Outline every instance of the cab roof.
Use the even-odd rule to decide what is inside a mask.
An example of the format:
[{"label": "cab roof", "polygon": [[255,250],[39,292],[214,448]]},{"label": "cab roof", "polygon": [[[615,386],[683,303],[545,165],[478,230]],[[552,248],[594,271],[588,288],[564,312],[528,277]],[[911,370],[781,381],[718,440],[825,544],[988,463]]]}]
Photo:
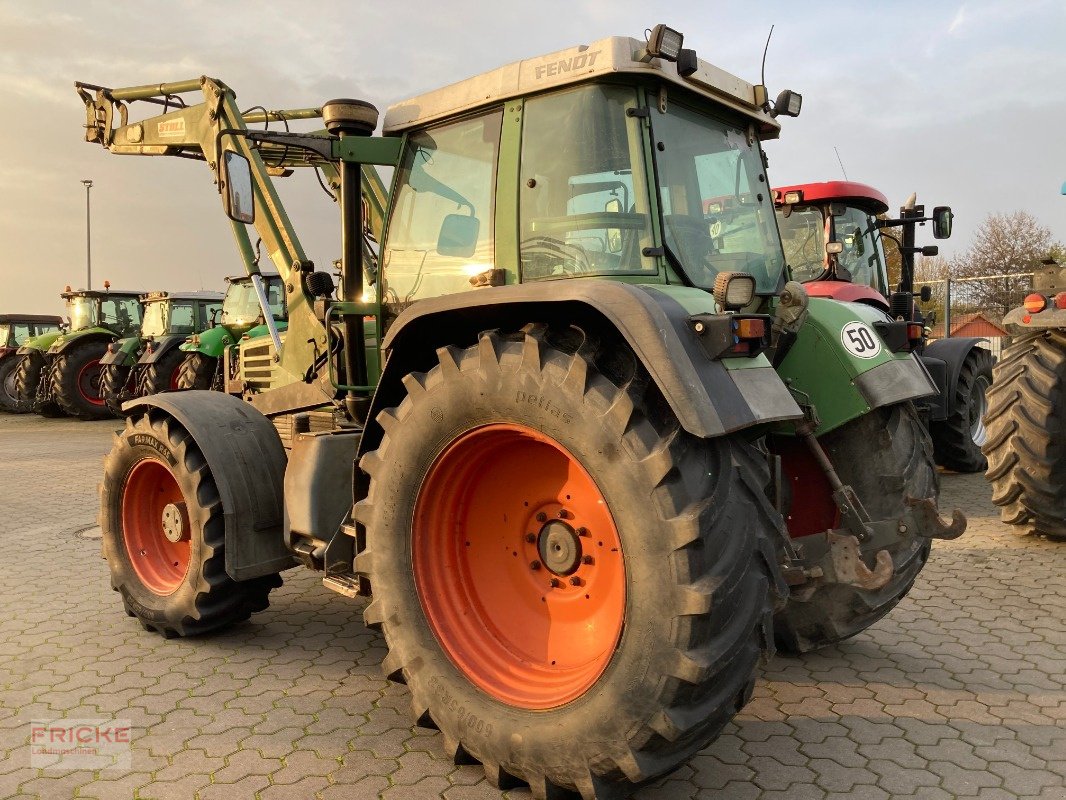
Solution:
[{"label": "cab roof", "polygon": [[[244,275],[227,276],[224,280],[228,283],[251,283],[251,275],[244,274]],[[268,282],[281,279],[279,273],[265,273],[266,272],[260,274],[264,281]]]},{"label": "cab roof", "polygon": [[65,321],[63,317],[55,315],[25,314],[0,314],[0,324],[19,323],[40,323],[59,324]]},{"label": "cab roof", "polygon": [[61,292],[60,296],[65,299],[76,297],[98,297],[105,298],[109,296],[130,297],[137,299],[144,294],[144,290],[84,290],[80,289]]},{"label": "cab roof", "polygon": [[695,73],[687,77],[680,76],[674,63],[656,57],[647,62],[640,60],[647,43],[628,37],[609,37],[594,42],[519,61],[389,106],[384,118],[383,134],[394,135],[412,128],[518,97],[608,76],[621,74],[656,79],[688,90],[710,101],[724,105],[742,114],[755,124],[761,139],[777,138],[781,125],[764,109],[765,91],[701,59]]},{"label": "cab roof", "polygon": [[800,204],[814,204],[828,202],[838,202],[856,206],[874,215],[887,212],[889,208],[888,199],[880,191],[866,184],[848,181],[830,181],[775,187],[773,190],[775,206],[784,205],[784,195],[788,192],[798,191],[802,193]]},{"label": "cab roof", "polygon": [[224,298],[224,294],[219,292],[207,291],[202,291],[182,292],[176,292],[160,291],[145,293],[139,299],[143,302],[150,302],[164,300],[218,301],[220,301]]}]

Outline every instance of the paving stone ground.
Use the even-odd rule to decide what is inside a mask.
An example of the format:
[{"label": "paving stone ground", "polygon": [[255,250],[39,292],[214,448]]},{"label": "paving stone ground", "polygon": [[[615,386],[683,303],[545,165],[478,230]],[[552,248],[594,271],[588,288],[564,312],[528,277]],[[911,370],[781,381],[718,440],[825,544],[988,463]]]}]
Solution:
[{"label": "paving stone ground", "polygon": [[[363,601],[347,600],[325,589],[313,574],[292,571],[266,611],[223,635],[191,641],[161,639],[126,616],[109,584],[97,541],[77,533],[95,525],[97,483],[116,422],[91,423],[0,415],[0,537],[6,557],[0,560],[0,796],[191,799],[301,798],[494,800],[502,795],[486,784],[479,768],[454,766],[442,756],[437,734],[410,726],[407,692],[381,678],[382,638],[362,625]],[[1017,537],[998,521],[982,476],[944,475],[942,507],[961,506],[970,516],[969,534],[955,542],[938,542],[913,591],[889,617],[849,642],[800,659],[779,657],[762,672],[753,700],[720,739],[667,779],[640,792],[641,800],[692,798],[835,799],[1066,798],[1066,544]],[[64,771],[31,769],[27,753],[31,719],[126,718],[133,724],[132,770]],[[509,798],[529,798],[528,791],[511,791]]]}]

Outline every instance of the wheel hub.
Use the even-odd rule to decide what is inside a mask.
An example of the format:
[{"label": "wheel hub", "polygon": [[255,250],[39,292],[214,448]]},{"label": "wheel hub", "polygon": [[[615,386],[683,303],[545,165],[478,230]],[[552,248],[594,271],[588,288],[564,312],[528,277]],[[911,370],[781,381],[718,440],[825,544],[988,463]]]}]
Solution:
[{"label": "wheel hub", "polygon": [[582,549],[579,537],[570,525],[561,520],[553,520],[546,523],[540,530],[537,543],[541,561],[550,572],[562,576],[569,576],[577,570],[582,558]]},{"label": "wheel hub", "polygon": [[188,532],[185,523],[184,503],[169,503],[164,508],[162,514],[162,530],[168,541],[175,543],[188,539]]}]

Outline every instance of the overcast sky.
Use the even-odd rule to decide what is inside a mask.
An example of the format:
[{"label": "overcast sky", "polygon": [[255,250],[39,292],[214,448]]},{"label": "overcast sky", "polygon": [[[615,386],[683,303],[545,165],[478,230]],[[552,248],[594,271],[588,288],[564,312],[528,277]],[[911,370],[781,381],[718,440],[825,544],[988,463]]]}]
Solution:
[{"label": "overcast sky", "polygon": [[[662,21],[682,31],[700,57],[757,84],[762,47],[771,23],[776,25],[765,75],[772,95],[787,86],[805,95],[802,117],[785,121],[781,140],[767,144],[772,185],[843,178],[835,147],[849,178],[878,186],[896,207],[914,190],[926,205],[949,204],[956,210],[956,232],[941,253],[966,249],[979,222],[990,212],[1026,210],[1066,240],[1066,198],[1058,194],[1066,175],[1066,4],[1059,0],[1013,0],[1009,2],[720,2],[676,3],[667,11],[627,0],[541,0],[535,3],[427,2],[195,2],[0,0],[0,102],[7,115],[0,126],[0,312],[59,312],[62,287],[85,284],[85,192],[80,180],[92,178],[93,285],[108,279],[115,288],[174,289],[221,288],[221,277],[243,271],[205,165],[178,159],[113,156],[83,141],[84,109],[72,87],[75,80],[117,87],[215,75],[236,90],[241,108],[261,104],[271,108],[314,106],[331,97],[366,98],[383,110],[393,102],[509,62],[613,35],[641,36],[644,29]],[[340,254],[336,210],[307,173],[285,193],[309,256],[324,268]]]}]

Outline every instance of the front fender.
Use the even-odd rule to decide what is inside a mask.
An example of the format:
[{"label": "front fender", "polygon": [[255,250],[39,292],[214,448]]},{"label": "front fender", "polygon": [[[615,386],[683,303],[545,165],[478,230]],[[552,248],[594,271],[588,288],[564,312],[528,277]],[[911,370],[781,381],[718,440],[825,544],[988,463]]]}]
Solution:
[{"label": "front fender", "polygon": [[799,419],[801,411],[765,357],[748,358],[714,360],[707,356],[688,320],[695,313],[716,313],[710,293],[689,287],[629,284],[609,280],[590,279],[536,283],[481,289],[419,301],[399,315],[391,325],[382,347],[389,354],[373,400],[359,452],[376,448],[382,433],[373,421],[379,410],[398,404],[404,396],[402,377],[411,371],[425,371],[437,364],[435,349],[445,345],[470,346],[481,331],[533,322],[564,326],[576,324],[598,335],[620,335],[644,365],[684,429],[701,438],[717,437],[764,423]]},{"label": "front fender", "polygon": [[942,416],[937,418],[945,418],[950,412],[949,406],[955,393],[962,367],[970,353],[982,342],[988,342],[986,338],[972,337],[953,337],[934,341],[926,345],[921,356],[943,361],[947,367],[942,371],[944,384],[938,386],[942,399]]},{"label": "front fender", "polygon": [[130,337],[111,343],[108,351],[100,360],[101,365],[107,365],[134,366],[143,344],[142,340],[137,337]]},{"label": "front fender", "polygon": [[151,348],[151,352],[145,351],[140,358],[138,363],[143,364],[151,364],[156,362],[175,349],[180,347],[187,338],[184,334],[172,334],[162,336],[154,337]]},{"label": "front fender", "polygon": [[64,352],[76,345],[91,341],[103,341],[109,343],[117,340],[115,333],[103,327],[94,327],[64,334],[57,338],[48,350],[49,355],[56,355]]},{"label": "front fender", "polygon": [[62,331],[53,331],[28,339],[18,348],[17,353],[23,355],[32,352],[47,352],[55,342],[59,338],[64,335]]},{"label": "front fender", "polygon": [[197,352],[213,358],[221,357],[226,347],[235,343],[236,339],[226,327],[220,325],[201,332],[187,339],[180,345],[180,349],[185,352]]}]

